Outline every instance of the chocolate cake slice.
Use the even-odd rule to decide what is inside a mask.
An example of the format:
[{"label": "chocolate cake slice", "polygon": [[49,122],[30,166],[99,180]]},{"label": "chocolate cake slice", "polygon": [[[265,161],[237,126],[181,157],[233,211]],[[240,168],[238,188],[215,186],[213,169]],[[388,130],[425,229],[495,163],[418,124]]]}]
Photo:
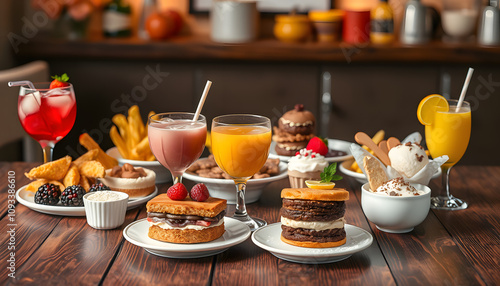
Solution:
[{"label": "chocolate cake slice", "polygon": [[345,244],[346,240],[346,235],[344,227],[345,201],[349,199],[349,193],[344,189],[321,190],[305,188],[293,189],[290,188],[282,190],[281,194],[282,200],[282,206],[280,212],[282,227],[281,240],[289,244],[302,247],[319,248],[335,247]]}]

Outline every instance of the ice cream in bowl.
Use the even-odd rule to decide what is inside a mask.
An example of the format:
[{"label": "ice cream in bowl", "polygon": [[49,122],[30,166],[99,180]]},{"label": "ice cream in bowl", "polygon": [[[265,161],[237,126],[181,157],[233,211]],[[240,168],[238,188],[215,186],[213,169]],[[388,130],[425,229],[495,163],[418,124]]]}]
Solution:
[{"label": "ice cream in bowl", "polygon": [[394,233],[404,233],[412,231],[415,227],[424,221],[430,209],[430,200],[431,188],[421,184],[408,183],[402,176],[390,180],[380,162],[376,158],[367,156],[364,160],[364,166],[369,182],[361,186],[361,203],[363,211],[368,220],[375,224],[378,229],[385,232]]}]

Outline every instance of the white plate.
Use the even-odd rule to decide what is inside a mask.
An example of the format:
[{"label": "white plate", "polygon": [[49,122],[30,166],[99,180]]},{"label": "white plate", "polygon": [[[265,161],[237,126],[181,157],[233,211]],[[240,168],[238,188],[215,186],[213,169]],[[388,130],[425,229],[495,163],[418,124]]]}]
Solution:
[{"label": "white plate", "polygon": [[[334,139],[328,139],[328,147],[335,150],[342,151],[347,153],[348,154],[344,156],[332,157],[325,157],[325,160],[329,162],[340,162],[351,159],[354,157],[352,156],[349,148],[352,143],[346,141]],[[283,161],[288,162],[292,156],[286,156],[278,155],[275,150],[276,142],[272,140],[271,147],[269,157],[274,158],[278,158]]]},{"label": "white plate", "polygon": [[280,238],[281,234],[281,223],[274,223],[256,230],[252,235],[252,241],[258,246],[270,252],[275,256],[281,259],[293,262],[307,264],[319,264],[336,262],[346,259],[355,253],[363,250],[367,248],[372,244],[373,238],[371,234],[361,228],[347,224],[345,224],[346,238],[346,244],[337,247],[327,248],[308,248],[295,246],[284,243]]},{"label": "white plate", "polygon": [[[350,167],[354,161],[354,159],[352,159],[344,162],[339,166],[339,170],[344,174],[355,179],[360,183],[363,184],[367,183],[368,181],[366,178],[365,174],[356,172],[351,170]],[[433,179],[437,178],[442,175],[442,171],[440,167],[434,175],[433,175],[431,179]]]},{"label": "white plate", "polygon": [[[207,187],[211,196],[227,200],[227,203],[232,204],[236,204],[236,189],[234,181],[231,179],[220,179],[203,177],[186,172],[182,177],[197,183],[204,183]],[[252,203],[257,201],[260,197],[265,186],[271,183],[285,178],[288,176],[287,169],[287,163],[280,162],[279,167],[279,175],[258,179],[252,179],[248,180],[245,195],[245,199],[246,203]]]},{"label": "white plate", "polygon": [[[38,204],[34,203],[34,197],[35,193],[26,190],[26,185],[17,190],[16,194],[16,198],[18,202],[27,207],[31,209],[42,213],[54,215],[69,216],[85,216],[85,211],[84,206],[70,207],[72,206],[63,206],[59,201],[58,205],[53,206],[47,205]],[[133,198],[129,199],[127,206],[127,210],[129,210],[139,206],[144,203],[145,203],[158,194],[158,190],[155,186],[155,191],[151,194],[145,197]]]},{"label": "white plate", "polygon": [[204,243],[188,244],[180,244],[164,242],[152,239],[148,237],[149,224],[146,218],[131,223],[123,230],[123,234],[126,240],[135,245],[143,248],[147,251],[155,255],[172,258],[196,258],[214,255],[225,251],[230,247],[243,242],[250,236],[250,230],[248,226],[241,222],[232,218],[224,217],[225,233],[219,238],[213,241]]}]

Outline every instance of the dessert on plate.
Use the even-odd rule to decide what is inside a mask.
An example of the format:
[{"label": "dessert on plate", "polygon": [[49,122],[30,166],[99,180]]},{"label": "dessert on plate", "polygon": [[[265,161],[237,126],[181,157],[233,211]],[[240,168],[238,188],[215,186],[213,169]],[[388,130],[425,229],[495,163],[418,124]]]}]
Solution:
[{"label": "dessert on plate", "polygon": [[130,198],[146,196],[154,192],[156,175],[154,171],[140,167],[136,168],[126,162],[123,166],[116,166],[111,169],[106,170],[106,177],[99,179],[112,190],[115,191],[127,193]]},{"label": "dessert on plate", "polygon": [[222,236],[225,231],[224,224],[224,218],[226,207],[226,200],[210,197],[203,201],[198,201],[188,198],[180,200],[173,200],[166,194],[160,194],[147,203],[147,219],[150,225],[148,235],[150,238],[162,241],[174,243],[199,243],[212,241]]},{"label": "dessert on plate", "polygon": [[287,112],[279,119],[278,126],[273,128],[274,134],[272,138],[276,143],[275,151],[279,155],[288,156],[292,156],[301,149],[306,147],[310,139],[314,137],[315,123],[315,116],[309,111],[305,110],[303,104],[296,104],[294,109]]},{"label": "dessert on plate", "polygon": [[288,165],[288,172],[291,188],[306,188],[305,180],[321,180],[321,173],[328,164],[324,156],[309,150],[303,149],[295,153],[297,154],[289,160]]},{"label": "dessert on plate", "polygon": [[280,212],[282,227],[281,240],[285,243],[301,247],[320,248],[336,247],[346,243],[346,233],[344,227],[345,223],[344,216],[346,206],[345,201],[349,199],[349,193],[344,189],[332,189],[288,188],[282,190],[281,194],[282,202],[282,206]]}]

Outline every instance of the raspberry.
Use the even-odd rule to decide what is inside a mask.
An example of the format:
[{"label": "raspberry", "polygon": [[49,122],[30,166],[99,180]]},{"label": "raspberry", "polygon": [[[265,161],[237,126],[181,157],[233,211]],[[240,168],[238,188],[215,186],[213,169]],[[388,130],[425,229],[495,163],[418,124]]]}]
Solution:
[{"label": "raspberry", "polygon": [[175,200],[183,200],[187,197],[188,193],[186,187],[181,183],[177,183],[169,188],[167,191],[167,195],[170,199]]},{"label": "raspberry", "polygon": [[210,196],[209,192],[207,188],[203,183],[199,183],[194,186],[193,187],[190,192],[190,197],[195,201],[202,202],[207,200]]}]

